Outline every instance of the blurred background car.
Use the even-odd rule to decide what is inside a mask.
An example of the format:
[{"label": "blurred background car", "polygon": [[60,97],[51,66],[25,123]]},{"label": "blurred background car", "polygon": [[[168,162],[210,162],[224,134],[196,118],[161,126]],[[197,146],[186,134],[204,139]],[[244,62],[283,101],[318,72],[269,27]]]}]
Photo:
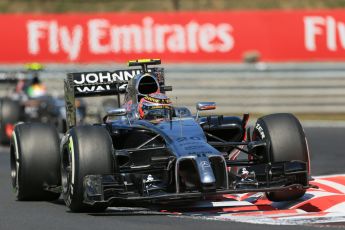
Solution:
[{"label": "blurred background car", "polygon": [[[6,89],[7,93],[2,97],[0,99],[0,142],[3,144],[8,144],[11,137],[14,126],[19,122],[35,122],[50,123],[56,126],[60,132],[64,132],[66,127],[65,123],[66,117],[64,99],[50,95],[47,88],[40,78],[40,74],[44,67],[38,63],[25,64],[26,69],[25,71],[15,72],[5,72],[1,73],[0,83],[7,85]],[[86,105],[81,99],[76,101],[78,121],[82,122],[86,115]]]}]

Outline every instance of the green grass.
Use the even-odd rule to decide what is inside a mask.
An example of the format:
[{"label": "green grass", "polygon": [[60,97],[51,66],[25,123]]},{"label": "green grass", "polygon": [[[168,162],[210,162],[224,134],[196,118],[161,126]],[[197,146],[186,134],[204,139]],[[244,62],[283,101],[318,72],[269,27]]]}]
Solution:
[{"label": "green grass", "polygon": [[0,12],[4,13],[37,12],[98,12],[121,11],[159,11],[192,10],[228,10],[251,9],[309,9],[332,8],[345,8],[345,0],[239,0],[241,1],[235,0],[0,0]]}]

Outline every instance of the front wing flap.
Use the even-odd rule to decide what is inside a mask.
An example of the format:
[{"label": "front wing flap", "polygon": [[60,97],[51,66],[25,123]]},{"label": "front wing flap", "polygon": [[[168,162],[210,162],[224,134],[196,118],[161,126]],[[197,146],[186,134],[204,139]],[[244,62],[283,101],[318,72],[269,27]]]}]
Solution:
[{"label": "front wing flap", "polygon": [[[298,180],[300,175],[308,175],[306,163],[300,162],[282,162],[270,165],[262,164],[256,166],[258,175],[255,183],[249,182],[238,177],[236,182],[229,180],[230,187],[205,192],[199,191],[177,192],[167,190],[167,187],[163,180],[149,174],[131,173],[121,173],[109,175],[88,175],[84,177],[84,203],[92,205],[96,203],[106,203],[110,204],[116,200],[141,201],[171,202],[186,199],[206,199],[217,195],[254,192],[264,192],[281,191],[293,189],[306,189],[311,187],[308,181]],[[306,178],[303,176],[300,178]]]}]

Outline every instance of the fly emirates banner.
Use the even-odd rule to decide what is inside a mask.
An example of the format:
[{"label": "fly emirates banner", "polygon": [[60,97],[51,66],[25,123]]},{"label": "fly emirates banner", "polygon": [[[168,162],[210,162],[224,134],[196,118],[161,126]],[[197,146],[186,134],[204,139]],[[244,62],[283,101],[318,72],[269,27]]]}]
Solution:
[{"label": "fly emirates banner", "polygon": [[142,13],[86,13],[50,14],[6,14],[0,15],[0,26],[1,30],[0,43],[0,63],[19,63],[32,61],[62,63],[77,62],[87,63],[96,62],[121,62],[132,59],[141,58],[161,58],[165,62],[188,62],[192,63],[213,62],[241,62],[246,53],[255,51],[259,53],[262,61],[328,61],[332,60],[345,61],[345,10],[318,10],[312,11],[300,10],[294,11],[273,10],[267,11],[176,12]]}]

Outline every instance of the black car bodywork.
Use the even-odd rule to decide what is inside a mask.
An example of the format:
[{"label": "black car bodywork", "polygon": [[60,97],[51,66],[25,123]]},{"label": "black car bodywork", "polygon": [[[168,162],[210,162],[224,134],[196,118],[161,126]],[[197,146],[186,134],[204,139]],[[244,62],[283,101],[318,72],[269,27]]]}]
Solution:
[{"label": "black car bodywork", "polygon": [[[247,126],[249,115],[245,113],[242,118],[238,117],[218,115],[202,116],[201,111],[215,109],[215,103],[207,102],[197,102],[197,114],[193,115],[186,107],[172,106],[167,117],[153,120],[141,119],[138,113],[138,102],[147,95],[158,92],[164,94],[173,88],[165,85],[164,68],[151,68],[147,66],[161,64],[159,59],[148,59],[129,62],[129,66],[141,66],[141,68],[102,72],[70,73],[64,83],[67,129],[61,140],[55,127],[49,124],[35,123],[23,123],[16,125],[12,133],[10,146],[12,186],[18,200],[57,200],[61,194],[67,206],[74,212],[88,211],[97,212],[104,210],[109,206],[116,205],[118,201],[169,202],[204,199],[220,199],[224,193],[264,192],[267,198],[272,201],[283,201],[294,200],[302,197],[310,186],[309,150],[303,129],[296,117],[288,113],[272,114],[261,117],[257,120],[252,132]],[[78,124],[75,103],[78,98],[113,94],[118,103],[118,108],[108,111],[100,124]],[[121,97],[125,102],[120,105]]]},{"label": "black car bodywork", "polygon": [[[0,73],[0,82],[3,88],[7,91],[5,96],[0,99],[0,142],[6,144],[10,141],[12,131],[16,123],[21,122],[38,122],[54,124],[61,133],[66,131],[65,116],[66,115],[65,108],[65,104],[63,98],[59,98],[48,94],[33,98],[29,97],[26,92],[26,89],[35,82],[39,81],[39,71],[14,71],[10,72],[6,72]],[[77,112],[79,121],[82,121],[86,115],[86,106],[83,102],[79,103],[82,106],[78,106]]]},{"label": "black car bodywork", "polygon": [[[160,64],[160,59],[129,62],[130,66],[141,66],[141,69],[130,69],[111,72],[70,73],[65,81],[65,96],[68,128],[72,129],[77,126],[74,102],[76,98],[93,96],[114,95],[120,100],[120,94],[124,94],[124,103],[121,109],[116,109],[108,114],[104,119],[104,124],[97,124],[109,133],[113,144],[112,158],[114,167],[112,174],[94,174],[86,175],[83,179],[83,203],[90,205],[104,204],[109,205],[118,200],[137,200],[170,201],[184,199],[195,199],[213,197],[218,194],[253,192],[265,192],[269,194],[287,194],[293,190],[291,197],[287,195],[276,199],[281,200],[295,199],[303,195],[306,189],[310,187],[309,182],[309,156],[305,155],[301,158],[279,158],[284,160],[276,160],[280,157],[273,156],[271,139],[265,138],[269,135],[261,123],[256,123],[252,136],[247,125],[249,114],[244,114],[242,118],[229,116],[217,115],[208,116],[192,115],[188,109],[183,107],[175,107],[170,119],[155,122],[139,119],[137,112],[137,105],[142,96],[159,91],[165,93],[173,88],[165,85],[163,68],[151,68],[147,66]],[[61,143],[61,150],[62,154],[71,150],[71,134],[68,130]],[[203,111],[203,105],[212,107],[212,103],[199,103],[198,109]],[[236,158],[240,152],[249,156],[241,159]],[[74,172],[65,178],[68,184],[68,179]]]}]

